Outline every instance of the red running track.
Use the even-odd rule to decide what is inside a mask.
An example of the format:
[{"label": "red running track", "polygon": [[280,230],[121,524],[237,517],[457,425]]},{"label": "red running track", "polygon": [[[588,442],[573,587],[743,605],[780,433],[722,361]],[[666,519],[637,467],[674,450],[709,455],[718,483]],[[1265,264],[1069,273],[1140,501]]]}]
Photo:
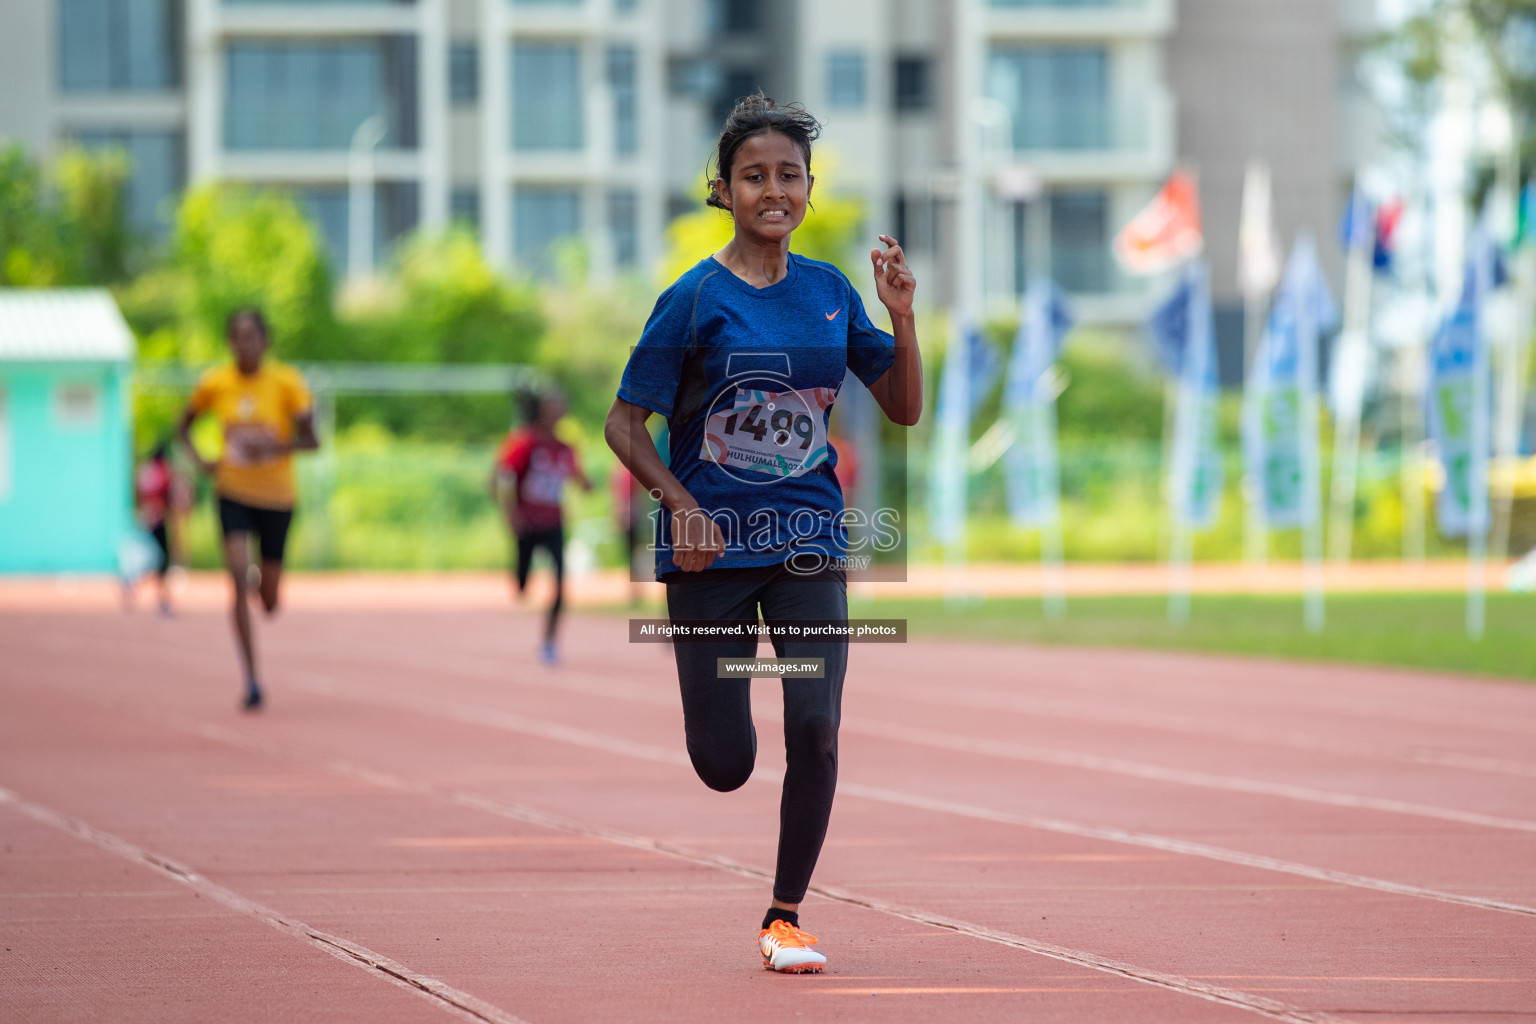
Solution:
[{"label": "red running track", "polygon": [[736,794],[710,793],[686,766],[669,649],[628,643],[623,619],[580,616],[569,623],[559,670],[532,665],[537,619],[505,611],[300,611],[261,630],[271,708],[259,717],[237,715],[232,646],[222,617],[9,612],[0,619],[0,1021],[694,1021],[750,1020],[1536,1022],[1536,688],[1423,674],[1195,656],[931,643],[855,647],[845,703],[839,805],[803,920],[831,961],[825,976],[776,976],[760,969],[752,940],[769,892],[781,761],[774,683],[758,683],[759,774]]}]

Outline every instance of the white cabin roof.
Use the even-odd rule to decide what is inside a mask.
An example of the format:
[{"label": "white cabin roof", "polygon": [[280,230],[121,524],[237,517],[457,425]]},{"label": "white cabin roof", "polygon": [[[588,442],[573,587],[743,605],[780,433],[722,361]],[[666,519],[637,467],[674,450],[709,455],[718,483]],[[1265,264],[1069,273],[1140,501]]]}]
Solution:
[{"label": "white cabin roof", "polygon": [[97,288],[35,289],[0,288],[0,362],[129,362],[135,357],[136,341],[109,290]]}]

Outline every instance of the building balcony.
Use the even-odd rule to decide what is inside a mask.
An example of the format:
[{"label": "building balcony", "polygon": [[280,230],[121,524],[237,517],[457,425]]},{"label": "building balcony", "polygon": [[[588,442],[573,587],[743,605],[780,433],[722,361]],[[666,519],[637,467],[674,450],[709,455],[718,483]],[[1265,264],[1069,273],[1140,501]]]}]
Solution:
[{"label": "building balcony", "polygon": [[1109,103],[1089,103],[1074,101],[1028,103],[1022,106],[998,102],[1000,129],[990,135],[992,142],[986,151],[986,163],[1005,177],[1009,171],[1024,172],[1047,181],[1132,181],[1161,176],[1174,166],[1176,140],[1174,106],[1167,93],[1157,88],[1131,100]]},{"label": "building balcony", "polygon": [[416,32],[421,26],[421,11],[415,3],[392,0],[325,0],[224,0],[216,6],[216,29],[220,34],[269,37],[302,36],[326,36]]},{"label": "building balcony", "polygon": [[1174,0],[987,0],[982,9],[982,24],[986,33],[995,38],[1063,39],[1082,38],[1138,38],[1163,36],[1172,32],[1175,24]]},{"label": "building balcony", "polygon": [[633,7],[618,11],[610,0],[502,0],[501,22],[508,30],[521,35],[569,36],[602,35],[615,32],[633,32],[637,30]]},{"label": "building balcony", "polygon": [[[260,182],[326,183],[347,181],[349,171],[349,157],[346,151],[266,150],[255,151],[226,149],[219,152],[218,163],[221,175],[233,179]],[[423,159],[419,152],[380,150],[373,155],[373,176],[381,180],[417,179],[424,175]]]}]

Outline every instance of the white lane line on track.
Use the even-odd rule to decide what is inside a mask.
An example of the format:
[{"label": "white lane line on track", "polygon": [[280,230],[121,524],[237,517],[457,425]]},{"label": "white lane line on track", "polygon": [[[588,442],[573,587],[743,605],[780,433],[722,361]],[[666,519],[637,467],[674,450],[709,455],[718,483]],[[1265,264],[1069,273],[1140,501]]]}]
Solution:
[{"label": "white lane line on track", "polygon": [[[1526,735],[1536,732],[1536,706],[1516,715],[1404,704],[1388,696],[1342,696],[1332,690],[1315,686],[1305,695],[1288,689],[1278,698],[1274,693],[1252,690],[1235,691],[1210,683],[1189,683],[1189,665],[1171,667],[1137,664],[1137,682],[1172,690],[1162,697],[1171,702],[1274,712],[1304,712],[1445,728]],[[982,641],[981,646],[989,650],[1023,656],[1042,653],[1162,657],[1168,656],[1191,662],[1211,674],[1219,670],[1276,669],[1342,676],[1346,674],[1424,676],[1426,672],[1406,667],[1348,663],[1292,661],[1259,657],[1234,657],[1196,652],[1146,651],[1110,648],[1053,648]],[[1120,690],[1105,685],[1079,670],[1062,682],[1087,689],[1082,699],[1113,701],[1123,695]],[[949,672],[956,662],[950,653],[972,653],[973,643],[959,644],[930,636],[916,642],[944,653],[936,672]],[[505,654],[471,652],[455,656],[497,666],[504,675],[507,662]],[[1462,677],[1457,680],[1471,686],[1496,687],[1517,693],[1520,684]],[[376,650],[349,648],[349,653],[377,656]],[[1438,674],[1441,680],[1457,678],[1444,672]],[[1211,661],[1225,658],[1224,664],[1211,665]],[[624,644],[621,631],[614,642]],[[1006,682],[1006,677],[995,674],[991,677]],[[1114,676],[1108,669],[1098,674]]]},{"label": "white lane line on track", "polygon": [[[1440,681],[1453,680],[1518,693],[1520,679],[1459,675],[1448,669],[1422,669],[1408,666],[1316,660],[1297,660],[1213,652],[1104,647],[1061,647],[923,636],[920,642],[945,654],[958,651],[972,652],[978,646],[992,651],[1042,655],[1056,666],[1065,654],[1094,654],[1112,663],[1092,674],[1076,669],[1060,680],[1063,685],[1083,692],[1084,698],[1114,700],[1123,694],[1120,687],[1103,681],[1118,679],[1132,660],[1140,691],[1166,701],[1285,712],[1321,713],[1446,728],[1528,735],[1536,728],[1536,715],[1528,708],[1516,713],[1466,711],[1406,702],[1395,690],[1384,695],[1340,695],[1331,682],[1345,676]],[[1233,690],[1226,684],[1230,676],[1274,668],[1291,668],[1328,681],[1278,693],[1256,688]],[[947,669],[949,659],[938,662]]]},{"label": "white lane line on track", "polygon": [[[1152,834],[1111,827],[1087,825],[1056,818],[1012,813],[879,787],[839,781],[838,792],[895,805],[1170,852],[1390,894],[1425,899],[1480,909],[1536,916],[1536,907],[1421,887]],[[685,752],[501,711],[443,701],[380,695],[375,689],[349,687],[315,672],[294,673],[289,683],[318,694],[361,703],[387,706],[473,725],[521,733],[612,754],[692,769]],[[782,780],[780,772],[758,768],[755,778]]]},{"label": "white lane line on track", "polygon": [[[972,708],[1098,722],[1205,735],[1236,741],[1265,744],[1358,759],[1429,765],[1536,779],[1536,764],[1448,751],[1341,743],[1304,735],[1234,726],[1173,714],[1091,707],[1074,701],[947,686],[942,701],[900,687],[874,693],[912,702],[948,706],[959,704]],[[509,682],[505,662],[482,656],[458,653],[415,657],[408,650],[386,660],[378,660],[375,648],[333,647],[324,653],[341,661],[368,660],[380,667],[402,672],[407,665],[434,672],[450,672],[469,678]],[[567,668],[558,678],[545,681],[521,677],[510,679],[518,685],[564,691],[578,688],[597,695],[674,708],[675,696],[611,684],[611,677]],[[1327,797],[1321,802],[1357,807],[1352,801],[1375,799],[1307,790]],[[1409,814],[1422,805],[1387,800],[1395,806],[1375,808]],[[1478,813],[1429,808],[1431,818]],[[1301,787],[1291,787],[1292,792],[1271,794],[1301,799]],[[1517,820],[1490,815],[1475,824]],[[1536,822],[1518,822],[1516,830],[1536,830]],[[1239,779],[1238,791],[1263,792],[1245,788],[1249,781]],[[201,649],[179,647],[185,654],[202,653]],[[844,722],[843,729],[857,729],[858,723]],[[1286,785],[1256,781],[1253,786]],[[1164,771],[1158,766],[1146,766],[1155,771]],[[1460,816],[1445,820],[1464,821]]]},{"label": "white lane line on track", "polygon": [[927,688],[904,686],[881,679],[879,691],[872,695],[935,706],[958,706],[987,711],[1003,711],[1020,715],[1119,725],[1138,729],[1177,732],[1247,743],[1255,743],[1353,758],[1430,765],[1536,779],[1536,764],[1443,750],[1334,741],[1306,734],[1258,728],[1145,709],[1124,709],[1070,700],[946,685],[939,699]]},{"label": "white lane line on track", "polygon": [[[941,700],[913,695],[912,688],[899,688],[889,695],[908,701],[947,704],[953,692],[957,702],[984,710],[1008,710],[1024,713],[1116,722],[1137,727],[1155,727],[1334,753],[1346,756],[1431,764],[1526,777],[1536,777],[1536,764],[1461,753],[1417,748],[1398,749],[1341,743],[1281,732],[1238,727],[1167,712],[1119,711],[1082,701],[1037,697],[965,687],[951,687],[946,683]],[[381,667],[398,669],[409,663],[420,669],[454,672],[469,676],[500,681],[507,679],[507,661],[494,656],[460,652],[414,657],[403,651],[400,658],[379,659],[377,649],[347,645],[327,652],[347,661],[369,660]],[[1498,731],[1532,732],[1505,719],[1479,715],[1476,723],[1464,723],[1464,729],[1492,729],[1496,720]],[[1269,701],[1238,702],[1237,706],[1264,710],[1298,710],[1290,706],[1278,707]],[[1380,702],[1370,702],[1369,709],[1374,718],[1389,717]],[[1419,725],[1426,724],[1423,716],[1411,716],[1410,723]],[[1433,724],[1446,725],[1444,714],[1434,719]],[[561,674],[564,678],[574,671],[568,665]],[[884,696],[886,691],[871,691],[872,696]]]},{"label": "white lane line on track", "polygon": [[[1536,907],[1405,884],[1156,835],[1109,827],[1084,825],[1059,819],[1019,815],[881,790],[882,796],[868,796],[886,802],[929,801],[928,810],[1173,852],[1365,889],[1523,915],[1536,915]],[[377,688],[349,691],[324,674],[310,672],[293,672],[292,681],[300,687],[320,694],[366,703],[385,704],[448,719],[522,733],[670,765],[690,766],[685,755],[677,751],[484,708],[382,695]],[[516,678],[520,685],[579,691],[659,706],[672,706],[671,700],[614,684],[606,677],[566,672],[544,684]],[[481,658],[450,655],[437,664],[438,669],[480,676],[463,662],[483,663]],[[855,784],[842,783],[839,790],[852,794]],[[758,777],[767,779],[771,773],[759,768]],[[402,670],[399,661],[389,667]],[[505,671],[496,678],[506,680]]]},{"label": "white lane line on track", "polygon": [[[307,768],[323,770],[399,792],[421,796],[540,827],[596,839],[771,883],[774,872],[728,858],[516,805],[507,804],[479,795],[400,777],[342,759],[281,746],[211,722],[192,724],[166,718],[158,720],[192,730],[204,738]],[[1237,1008],[1290,1024],[1350,1024],[1323,1011],[1308,1011],[1270,998],[1146,968],[887,901],[865,897],[840,888],[813,884],[808,892],[827,899],[1006,946],[1212,1002]]]},{"label": "white lane line on track", "polygon": [[[1398,800],[1329,791],[1283,783],[1189,770],[1013,742],[978,738],[851,716],[840,725],[841,731],[963,753],[1053,765],[1171,784],[1273,797],[1314,804],[1427,818],[1476,826],[1536,834],[1536,821],[1465,811]],[[676,706],[674,698],[615,684],[605,677],[562,673],[557,679],[547,682],[523,678],[515,679],[517,685],[566,693],[576,689],[598,696],[669,708]]]},{"label": "white lane line on track", "polygon": [[0,787],[0,805],[8,806],[18,813],[150,869],[227,908],[268,925],[424,999],[459,1018],[486,1024],[527,1024],[519,1018],[436,979],[415,972],[393,960],[349,940],[322,931],[247,898],[205,878],[186,867],[83,822],[27,800],[6,789]]},{"label": "white lane line on track", "polygon": [[894,723],[864,719],[842,727],[847,731],[945,750],[1095,771],[1173,784],[1271,796],[1323,805],[1424,817],[1484,827],[1536,833],[1536,822],[1382,798],[1360,796],[1274,782],[1181,769],[1116,758],[1059,750],[1032,745],[951,734]]}]

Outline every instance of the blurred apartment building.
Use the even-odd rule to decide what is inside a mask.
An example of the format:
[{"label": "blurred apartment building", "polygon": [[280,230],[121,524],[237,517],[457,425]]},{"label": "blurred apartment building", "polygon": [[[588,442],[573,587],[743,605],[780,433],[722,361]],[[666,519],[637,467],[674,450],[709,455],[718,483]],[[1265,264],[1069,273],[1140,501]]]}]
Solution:
[{"label": "blurred apartment building", "polygon": [[[349,173],[365,167],[371,186],[376,262],[403,233],[460,220],[474,224],[493,263],[548,274],[553,242],[579,237],[598,276],[654,270],[668,219],[699,207],[711,143],[734,99],[755,89],[805,104],[827,124],[817,167],[820,187],[864,199],[869,228],[904,240],[932,301],[993,305],[1012,302],[1047,239],[1051,270],[1088,321],[1129,322],[1146,310],[1147,283],[1123,279],[1110,256],[1110,238],[1181,160],[1200,168],[1220,300],[1235,301],[1232,261],[1242,166],[1253,155],[1273,161],[1282,230],[1306,223],[1323,235],[1333,225],[1350,164],[1347,84],[1353,44],[1371,25],[1371,0],[7,0],[0,4],[0,134],[45,152],[65,142],[123,146],[132,157],[131,216],[146,230],[164,224],[169,202],[188,182],[224,178],[289,187],[320,227],[340,271],[348,271]],[[371,117],[379,138],[371,161],[354,165],[349,151]]]}]

